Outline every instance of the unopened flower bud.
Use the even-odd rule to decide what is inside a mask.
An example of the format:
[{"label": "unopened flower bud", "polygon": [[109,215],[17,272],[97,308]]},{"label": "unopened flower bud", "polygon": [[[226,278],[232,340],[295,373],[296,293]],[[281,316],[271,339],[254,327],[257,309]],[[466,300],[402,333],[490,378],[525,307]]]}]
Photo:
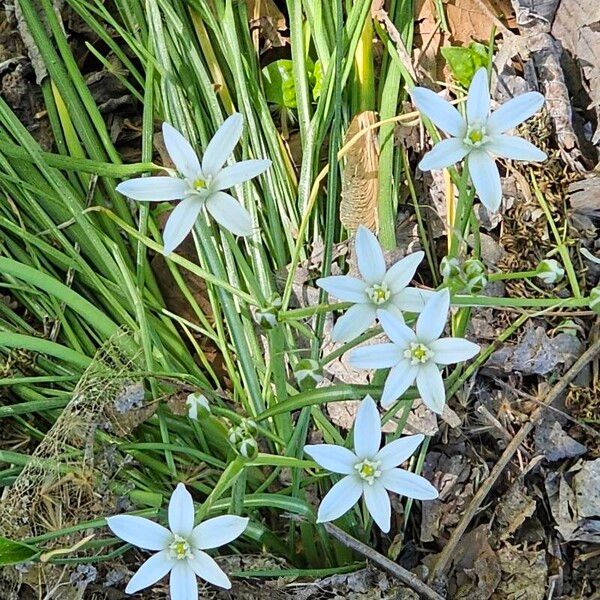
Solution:
[{"label": "unopened flower bud", "polygon": [[466,288],[469,293],[474,294],[478,294],[482,292],[487,287],[488,279],[485,273],[479,273],[481,274],[474,275],[467,278],[466,284]]},{"label": "unopened flower bud", "polygon": [[294,373],[297,381],[301,389],[304,390],[314,389],[323,379],[323,370],[318,361],[311,359],[302,359],[294,366]]},{"label": "unopened flower bud", "polygon": [[564,276],[564,270],[560,264],[554,259],[544,259],[539,264],[537,268],[537,277],[543,280],[547,284],[554,284],[559,282]]},{"label": "unopened flower bud", "polygon": [[476,258],[469,258],[464,262],[463,267],[464,272],[467,278],[474,277],[486,273],[486,268],[482,261]]},{"label": "unopened flower bud", "polygon": [[199,393],[194,393],[187,396],[186,404],[188,408],[188,417],[193,420],[196,420],[205,418],[211,414],[211,410],[208,399],[203,395]]},{"label": "unopened flower bud", "polygon": [[256,441],[253,437],[246,437],[235,447],[240,456],[248,460],[254,460],[258,454],[258,445]]},{"label": "unopened flower bud", "polygon": [[446,256],[442,258],[440,265],[440,273],[444,279],[449,279],[460,275],[462,271],[460,263],[459,258]]},{"label": "unopened flower bud", "polygon": [[258,431],[258,427],[256,423],[253,419],[243,419],[240,424],[241,429],[245,432],[247,436],[253,437],[253,436],[257,435]]},{"label": "unopened flower bud", "polygon": [[246,438],[246,434],[242,427],[236,426],[229,429],[228,435],[228,441],[232,446],[236,447]]}]

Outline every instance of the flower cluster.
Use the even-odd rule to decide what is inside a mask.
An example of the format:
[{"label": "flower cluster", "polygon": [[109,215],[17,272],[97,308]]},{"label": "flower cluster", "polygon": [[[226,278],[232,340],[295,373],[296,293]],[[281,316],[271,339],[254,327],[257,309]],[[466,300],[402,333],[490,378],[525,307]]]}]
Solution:
[{"label": "flower cluster", "polygon": [[[355,251],[360,278],[346,275],[321,278],[316,283],[329,294],[352,305],[336,323],[332,333],[332,340],[345,343],[356,338],[378,321],[390,341],[357,348],[349,352],[349,363],[356,368],[389,369],[381,398],[382,408],[389,408],[415,383],[422,401],[435,413],[441,413],[447,398],[440,368],[470,359],[480,351],[479,346],[463,338],[442,337],[450,310],[450,293],[447,287],[437,292],[409,286],[423,257],[423,252],[414,252],[387,268],[383,251],[372,231],[361,225],[356,232]],[[163,124],[164,143],[176,169],[168,176],[138,178],[121,183],[116,190],[138,201],[180,201],[171,214],[164,229],[164,254],[169,254],[185,239],[203,209],[234,235],[251,235],[253,222],[247,210],[225,191],[263,173],[270,166],[270,160],[247,160],[225,166],[242,134],[243,118],[237,113],[226,119],[207,146],[202,161],[182,134],[167,123]],[[478,70],[469,89],[465,116],[430,90],[416,87],[412,92],[414,103],[443,131],[453,137],[441,141],[420,161],[421,170],[444,168],[463,158],[478,196],[487,209],[497,210],[501,201],[500,178],[494,156],[523,160],[544,160],[545,154],[523,139],[504,134],[536,112],[543,104],[543,96],[534,92],[512,99],[490,115],[490,99],[486,69]],[[366,508],[383,533],[391,530],[390,492],[421,500],[437,499],[438,491],[424,478],[401,467],[425,440],[423,435],[402,436],[381,447],[382,425],[377,405],[369,395],[359,405],[353,429],[353,449],[331,444],[306,445],[303,450],[320,466],[343,477],[327,492],[318,509],[318,523],[340,518],[363,497]],[[215,517],[195,526],[194,502],[181,482],[172,494],[168,508],[168,528],[140,516],[120,515],[106,518],[109,529],[122,540],[155,553],[137,571],[127,585],[126,593],[133,593],[151,585],[170,573],[171,600],[187,600],[198,597],[197,577],[228,590],[232,583],[206,551],[232,542],[246,530],[249,520],[235,515]],[[484,266],[475,258],[461,265],[456,258],[448,258],[441,267],[446,281],[458,277],[470,291],[483,289],[487,280]],[[227,437],[239,456],[251,460],[258,454],[257,424],[248,418],[230,430]],[[293,372],[301,389],[310,389],[322,381],[322,367],[316,360],[300,360]],[[267,330],[278,326],[282,300],[275,295],[256,314],[257,321]],[[188,396],[189,418],[196,420],[211,414],[207,399],[198,393]],[[547,260],[538,268],[538,276],[549,283],[557,281],[564,273],[556,261]],[[405,323],[404,312],[418,314],[414,330]]]}]

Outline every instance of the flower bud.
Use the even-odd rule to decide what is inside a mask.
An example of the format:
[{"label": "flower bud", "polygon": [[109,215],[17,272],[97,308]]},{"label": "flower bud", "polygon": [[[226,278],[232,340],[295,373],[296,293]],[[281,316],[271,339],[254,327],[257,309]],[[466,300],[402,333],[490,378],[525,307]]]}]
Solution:
[{"label": "flower bud", "polygon": [[253,419],[246,418],[241,421],[240,426],[244,433],[248,436],[252,437],[258,434],[258,427],[256,423]]},{"label": "flower bud", "polygon": [[485,273],[481,273],[467,278],[466,287],[467,291],[472,294],[478,294],[484,291],[488,283],[488,279]]},{"label": "flower bud", "polygon": [[294,366],[294,374],[297,382],[302,390],[307,390],[314,389],[323,379],[323,370],[318,361],[311,359],[302,359]]},{"label": "flower bud", "polygon": [[266,305],[256,310],[255,317],[256,322],[264,329],[271,329],[277,326],[279,312],[282,305],[282,299],[277,293],[273,293],[266,303]]},{"label": "flower bud", "polygon": [[455,257],[444,256],[440,263],[440,273],[444,279],[449,279],[461,275],[462,271],[459,259]]},{"label": "flower bud", "polygon": [[208,399],[203,395],[199,393],[194,393],[187,396],[186,404],[188,408],[188,417],[193,420],[203,419],[211,414],[211,410]]},{"label": "flower bud", "polygon": [[467,278],[475,277],[482,274],[486,274],[486,268],[482,261],[476,258],[469,258],[464,262],[463,267],[464,272]]},{"label": "flower bud", "polygon": [[236,446],[236,450],[240,456],[248,460],[254,460],[258,454],[258,445],[256,441],[253,437],[246,437]]},{"label": "flower bud", "polygon": [[238,426],[230,428],[228,435],[228,440],[231,445],[235,448],[247,437],[242,427]]},{"label": "flower bud", "polygon": [[476,258],[470,258],[465,261],[463,266],[465,281],[465,287],[468,292],[474,294],[481,293],[487,285],[488,281],[485,266],[482,261]]},{"label": "flower bud", "polygon": [[537,268],[537,277],[543,280],[547,284],[554,284],[559,282],[564,276],[564,270],[560,264],[554,259],[544,259],[539,264]]},{"label": "flower bud", "polygon": [[590,302],[589,306],[591,310],[600,315],[600,286],[596,286],[591,290],[589,298],[590,298]]}]

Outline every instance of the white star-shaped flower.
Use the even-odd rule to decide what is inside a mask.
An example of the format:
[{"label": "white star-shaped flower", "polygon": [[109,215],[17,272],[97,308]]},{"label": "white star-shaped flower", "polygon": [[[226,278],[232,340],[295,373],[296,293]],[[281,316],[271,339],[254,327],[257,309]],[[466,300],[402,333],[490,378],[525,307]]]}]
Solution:
[{"label": "white star-shaped flower", "polygon": [[432,296],[419,316],[416,325],[416,333],[393,315],[389,314],[380,315],[380,323],[391,342],[358,348],[349,353],[349,364],[355,367],[372,369],[391,368],[384,385],[381,403],[384,408],[391,406],[410,386],[415,380],[422,400],[433,411],[441,415],[446,399],[444,384],[438,365],[453,364],[470,359],[479,352],[480,346],[462,338],[439,338],[444,330],[448,316],[450,297],[447,289],[443,289]]},{"label": "white star-shaped flower", "polygon": [[386,312],[395,314],[399,319],[403,319],[402,311],[420,312],[431,293],[421,289],[407,287],[424,255],[422,251],[415,252],[397,262],[387,271],[382,249],[375,235],[366,227],[358,226],[355,239],[355,250],[359,271],[363,279],[349,276],[333,276],[317,279],[317,285],[339,300],[355,303],[342,317],[337,320],[332,332],[332,340],[338,342],[345,342],[355,338],[367,330],[380,315]]},{"label": "white star-shaped flower", "polygon": [[325,469],[345,476],[331,488],[322,501],[318,510],[318,522],[325,522],[335,520],[344,514],[363,496],[367,508],[374,520],[384,533],[390,530],[391,508],[388,491],[419,500],[430,500],[438,497],[438,492],[425,478],[397,467],[412,455],[425,437],[419,434],[397,439],[380,449],[381,435],[381,420],[375,403],[369,395],[360,404],[356,415],[354,427],[354,452],[342,446],[328,444],[306,445],[303,450]]},{"label": "white star-shaped flower", "polygon": [[198,594],[197,577],[217,586],[227,589],[231,588],[231,582],[214,560],[204,550],[215,548],[231,542],[243,533],[247,526],[249,519],[231,515],[212,518],[194,527],[194,505],[191,495],[181,482],[172,494],[168,508],[169,529],[155,522],[139,516],[121,515],[106,518],[107,524],[114,534],[125,541],[138,547],[156,552],[137,571],[127,585],[125,593],[132,594],[155,583],[170,572],[170,590],[171,600],[197,600]]},{"label": "white star-shaped flower", "polygon": [[172,212],[166,224],[163,235],[165,256],[170,254],[184,239],[191,230],[203,207],[218,223],[236,235],[246,236],[252,234],[252,220],[247,210],[225,190],[257,176],[265,171],[271,164],[271,160],[246,160],[224,167],[226,162],[240,139],[243,127],[243,116],[236,112],[225,120],[208,144],[201,163],[197,155],[183,135],[168,123],[163,123],[163,136],[166,148],[177,170],[177,176],[156,176],[131,179],[118,185],[116,189],[124,195],[139,201],[155,201],[182,200]]},{"label": "white star-shaped flower", "polygon": [[541,161],[547,158],[545,153],[523,138],[504,134],[531,117],[543,106],[544,98],[539,92],[530,92],[514,97],[490,114],[490,99],[487,70],[481,67],[475,74],[468,91],[465,119],[454,106],[427,88],[415,87],[411,93],[414,105],[440,129],[452,137],[439,142],[427,153],[419,164],[419,168],[424,171],[445,168],[467,157],[467,167],[473,184],[482,203],[491,211],[497,211],[500,205],[502,194],[500,177],[494,157],[526,161]]}]

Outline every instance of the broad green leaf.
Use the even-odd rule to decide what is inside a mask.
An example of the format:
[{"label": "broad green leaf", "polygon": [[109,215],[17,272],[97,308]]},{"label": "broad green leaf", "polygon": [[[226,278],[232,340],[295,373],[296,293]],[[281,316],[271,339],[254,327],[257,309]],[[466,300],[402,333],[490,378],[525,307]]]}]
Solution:
[{"label": "broad green leaf", "polygon": [[297,107],[296,89],[293,76],[292,61],[287,59],[282,59],[272,62],[262,69],[264,81],[266,101],[289,109]]},{"label": "broad green leaf", "polygon": [[30,560],[39,555],[40,551],[37,549],[26,544],[8,539],[9,538],[0,537],[0,566],[4,566],[18,564]]},{"label": "broad green leaf", "polygon": [[465,47],[442,47],[441,52],[447,63],[453,77],[459,84],[466,88],[468,87],[476,71],[482,67],[486,67],[489,61],[489,56],[487,47],[477,42],[473,42]]}]

